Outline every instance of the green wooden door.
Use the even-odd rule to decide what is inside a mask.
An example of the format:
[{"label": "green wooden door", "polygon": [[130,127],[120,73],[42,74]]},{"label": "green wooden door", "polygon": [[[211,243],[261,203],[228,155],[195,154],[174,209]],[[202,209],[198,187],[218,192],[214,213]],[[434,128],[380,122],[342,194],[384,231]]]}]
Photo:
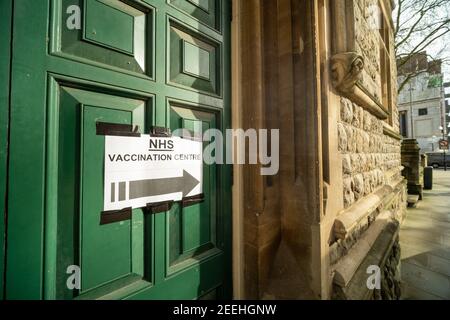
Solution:
[{"label": "green wooden door", "polygon": [[0,301],[4,296],[4,273],[5,267],[4,263],[5,255],[5,224],[7,180],[8,137],[9,117],[10,73],[11,32],[12,7],[12,3],[8,1],[2,1],[0,4],[0,10],[3,14],[0,24],[0,28],[3,32],[0,32]]},{"label": "green wooden door", "polygon": [[[230,123],[229,88],[229,0],[16,0],[14,4],[10,150],[6,282],[6,298],[55,299],[191,299],[211,297],[229,298],[231,293],[230,272],[231,268],[230,249],[231,244],[230,169],[223,165],[204,165],[204,183],[205,202],[184,208],[177,204],[168,212],[152,215],[140,209],[133,211],[131,220],[104,225],[99,225],[103,202],[103,174],[104,136],[96,135],[96,123],[101,122],[138,125],[141,133],[148,133],[152,126],[184,128],[200,134],[211,128],[226,129]],[[73,290],[67,287],[69,266],[79,266],[81,271],[81,288]],[[77,25],[78,7],[80,12],[79,29]]]}]

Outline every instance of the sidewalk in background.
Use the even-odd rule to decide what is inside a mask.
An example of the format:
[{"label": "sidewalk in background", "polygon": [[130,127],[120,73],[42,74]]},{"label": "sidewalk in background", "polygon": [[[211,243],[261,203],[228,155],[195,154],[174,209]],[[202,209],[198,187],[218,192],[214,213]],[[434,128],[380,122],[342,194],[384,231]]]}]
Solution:
[{"label": "sidewalk in background", "polygon": [[425,190],[423,201],[419,202],[417,208],[408,209],[407,217],[401,228],[400,237],[402,252],[401,271],[403,286],[403,299],[450,299],[450,172],[439,169],[433,171],[434,179],[433,190]]}]

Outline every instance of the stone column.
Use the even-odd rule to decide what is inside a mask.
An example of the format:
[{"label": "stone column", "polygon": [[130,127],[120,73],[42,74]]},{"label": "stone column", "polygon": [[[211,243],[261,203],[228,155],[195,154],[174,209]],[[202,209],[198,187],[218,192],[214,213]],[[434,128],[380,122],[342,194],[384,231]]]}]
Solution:
[{"label": "stone column", "polygon": [[419,195],[419,200],[422,200],[423,192],[423,170],[422,163],[419,151],[421,150],[416,139],[404,139],[402,142],[401,153],[402,165],[404,168],[401,174],[406,178],[408,182],[407,184],[408,194],[415,195]]},{"label": "stone column", "polygon": [[426,154],[422,154],[421,157],[421,166],[424,168],[428,166],[428,158]]}]

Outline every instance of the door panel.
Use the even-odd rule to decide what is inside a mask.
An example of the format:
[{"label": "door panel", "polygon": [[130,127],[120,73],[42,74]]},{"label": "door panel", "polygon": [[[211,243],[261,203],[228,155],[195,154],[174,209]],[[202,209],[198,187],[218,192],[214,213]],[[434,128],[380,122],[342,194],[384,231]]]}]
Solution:
[{"label": "door panel", "polygon": [[220,30],[220,1],[214,0],[169,0],[170,4],[195,18],[212,28]]},{"label": "door panel", "polygon": [[[216,0],[163,1],[159,0],[52,0],[34,1],[18,0],[15,5],[15,16],[14,31],[17,36],[13,48],[14,54],[12,119],[11,180],[9,196],[10,212],[8,239],[7,298],[84,299],[192,299],[212,296],[222,298],[230,297],[230,169],[223,165],[204,165],[204,201],[187,207],[175,203],[170,211],[153,215],[144,209],[133,210],[131,220],[101,225],[100,218],[103,207],[103,180],[104,136],[97,135],[96,124],[100,122],[137,125],[140,133],[149,133],[153,125],[172,129],[185,128],[197,137],[209,129],[223,129],[229,127],[229,64],[227,59],[229,50],[229,21],[225,20],[229,2]],[[72,290],[67,287],[67,267],[76,265],[81,269],[81,290]],[[66,27],[71,5],[79,5],[82,15],[81,30]],[[18,128],[32,127],[33,136]],[[38,39],[49,38],[48,46]],[[23,203],[24,199],[28,201],[25,216]],[[23,147],[29,151],[24,159]],[[25,281],[20,275],[29,274]],[[28,167],[35,164],[31,172]]]},{"label": "door panel", "polygon": [[[167,218],[168,240],[168,245],[167,249],[169,265],[167,274],[171,274],[176,271],[187,267],[196,262],[221,253],[220,249],[216,247],[217,231],[217,165],[204,165],[203,176],[203,184],[204,202],[189,207],[183,208],[179,205],[175,205],[169,213]],[[217,128],[216,113],[210,112],[198,111],[198,107],[169,103],[170,111],[170,121],[172,130],[183,129],[187,130],[192,137],[202,137],[203,133],[210,129]]]},{"label": "door panel", "polygon": [[96,128],[95,124],[97,119],[107,122],[128,124],[132,121],[129,112],[119,112],[114,110],[97,108],[90,106],[83,106],[83,139],[82,168],[81,174],[82,180],[82,201],[80,222],[82,243],[81,250],[81,270],[83,270],[82,285],[82,292],[87,291],[100,285],[127,275],[131,273],[131,222],[127,221],[100,226],[98,222],[98,212],[103,211],[102,195],[103,179],[102,171],[103,161],[102,153],[96,152],[104,147],[102,143],[104,138],[96,136]]},{"label": "door panel", "polygon": [[181,85],[188,88],[197,90],[212,94],[220,95],[220,84],[219,79],[221,66],[219,62],[220,56],[220,45],[195,32],[186,28],[170,19],[169,21],[170,37],[170,47],[168,51],[169,61],[168,65],[171,83]]},{"label": "door panel", "polygon": [[[152,68],[153,60],[154,11],[152,7],[140,5],[136,2],[125,3],[115,0],[57,0],[54,7],[58,9],[52,21],[58,26],[56,32],[59,38],[53,49],[54,54],[81,61],[87,61],[94,64],[99,63],[106,66],[147,75],[152,78],[153,74]],[[75,5],[82,9],[83,18],[81,30],[67,29],[68,17],[66,13],[67,8]]]},{"label": "door panel", "polygon": [[[100,226],[98,222],[98,212],[102,212],[103,202],[103,193],[101,189],[103,185],[103,152],[97,152],[104,149],[104,138],[96,135],[96,122],[100,121],[112,123],[133,124],[133,120],[139,121],[139,117],[130,112],[87,106],[83,106],[83,142],[82,163],[83,169],[81,173],[82,181],[82,202],[80,222],[82,226],[80,238],[82,239],[81,250],[81,270],[85,270],[82,279],[82,292],[122,277],[130,275],[133,271],[133,255],[137,255],[137,261],[143,261],[143,237],[132,237],[134,232],[141,233],[143,226],[143,217],[142,210],[136,210],[132,216],[132,220],[118,223]],[[136,270],[139,275],[143,277],[143,270]]]},{"label": "door panel", "polygon": [[[53,88],[59,96],[58,114],[59,120],[59,143],[58,150],[60,169],[58,175],[58,211],[60,215],[58,219],[59,238],[58,247],[58,261],[61,261],[58,274],[64,275],[63,271],[69,265],[79,265],[82,271],[82,289],[76,295],[83,294],[102,285],[127,277],[144,277],[144,219],[142,210],[134,210],[132,220],[114,224],[99,225],[99,214],[103,209],[103,173],[104,137],[96,134],[96,123],[101,122],[138,125],[141,129],[146,127],[146,119],[150,119],[152,99],[148,101],[126,98],[113,95],[55,85]],[[63,296],[74,296],[64,283],[64,276],[58,281]],[[151,250],[148,243],[146,248]]]}]

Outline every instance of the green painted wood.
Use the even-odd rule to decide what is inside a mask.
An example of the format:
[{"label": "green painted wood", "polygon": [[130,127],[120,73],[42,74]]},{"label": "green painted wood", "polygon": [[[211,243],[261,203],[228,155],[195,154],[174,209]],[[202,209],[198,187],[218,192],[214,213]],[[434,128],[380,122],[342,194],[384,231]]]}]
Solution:
[{"label": "green painted wood", "polygon": [[170,0],[170,3],[176,8],[190,15],[212,28],[220,29],[220,15],[221,5],[220,1],[214,0]]},{"label": "green painted wood", "polygon": [[192,3],[196,6],[206,11],[207,12],[209,12],[209,0],[187,0]]},{"label": "green painted wood", "polygon": [[121,10],[120,8],[116,8],[96,0],[86,0],[84,9],[85,15],[84,38],[114,49],[120,50],[132,55],[134,54],[134,40],[135,32],[134,28],[135,18],[130,14]]},{"label": "green painted wood", "polygon": [[[101,18],[114,8],[133,17],[133,54],[131,54],[129,39],[119,40],[131,31],[128,27],[116,33],[105,33],[110,19],[94,23],[100,38],[83,39],[83,30],[68,30],[65,25],[66,8],[69,3],[83,5],[82,1],[50,0],[33,2],[17,0],[14,15],[20,17],[14,24],[11,129],[11,152],[9,196],[11,218],[8,222],[8,264],[6,280],[6,298],[51,299],[148,299],[174,298],[194,299],[214,291],[220,299],[231,296],[231,185],[229,168],[225,166],[205,166],[205,202],[188,208],[175,205],[171,212],[145,216],[143,210],[133,210],[132,220],[103,226],[98,225],[103,199],[103,137],[95,135],[95,122],[102,121],[139,125],[141,132],[148,132],[153,125],[175,128],[183,127],[198,133],[209,128],[227,129],[230,125],[229,88],[229,22],[218,17],[227,17],[228,1],[218,1],[220,8],[209,3],[209,12],[224,24],[217,30],[187,11],[157,0],[120,2],[113,0],[102,1],[109,6],[95,3],[89,19]],[[182,47],[172,47],[173,43],[182,39],[210,53],[210,79],[204,76],[203,66],[193,51],[185,60]],[[71,265],[80,265],[82,269],[82,289],[68,290],[66,269]],[[169,77],[173,60],[189,62],[191,72],[183,81],[175,82]],[[138,46],[135,40],[142,36],[144,31],[145,44]],[[177,73],[183,75],[183,65],[179,63]],[[48,36],[48,47],[40,40]],[[124,16],[119,25],[128,25]],[[175,26],[174,35],[168,31]],[[186,0],[183,5],[193,5]]]},{"label": "green painted wood", "polygon": [[191,74],[195,77],[203,78],[210,81],[210,68],[211,64],[210,59],[210,53],[206,50],[191,43],[183,41],[183,73]]},{"label": "green painted wood", "polygon": [[170,71],[170,82],[185,88],[198,90],[210,94],[221,95],[220,80],[220,69],[222,65],[218,63],[217,64],[220,50],[220,44],[204,37],[203,35],[185,26],[174,20],[169,21],[169,35],[170,47],[167,54]]},{"label": "green painted wood", "polygon": [[[202,260],[207,259],[211,256],[221,252],[216,243],[217,229],[217,177],[218,171],[216,165],[205,166],[203,172],[203,184],[204,202],[187,208],[182,208],[178,205],[173,207],[167,218],[167,241],[166,248],[168,256],[168,267],[169,275],[189,267],[195,260]],[[186,129],[194,137],[201,137],[208,129],[217,128],[217,114],[212,112],[205,112],[196,110],[185,106],[181,107],[173,101],[169,102],[170,111],[170,126],[173,131],[180,129]],[[203,144],[206,148],[207,143]]]},{"label": "green painted wood", "polygon": [[[86,2],[79,0],[54,0],[53,21],[63,20],[59,27],[61,32],[60,42],[56,39],[52,46],[52,51],[56,55],[90,64],[97,65],[123,72],[135,72],[152,78],[153,72],[152,67],[154,62],[150,59],[145,59],[146,55],[151,56],[154,46],[151,37],[146,39],[146,35],[151,34],[154,27],[152,21],[154,13],[151,7],[140,6],[134,7],[115,1],[108,1],[109,6],[98,0],[90,0]],[[67,28],[65,24],[67,17],[66,8],[71,5],[76,5],[83,9],[83,13],[86,13],[86,20],[82,30],[72,30]],[[102,18],[98,19],[99,14]]]},{"label": "green painted wood", "polygon": [[[46,44],[41,37],[34,36],[37,32],[41,35],[46,35],[48,5],[47,1],[14,1],[12,80],[11,85],[10,134],[10,149],[8,197],[7,255],[6,286],[6,298],[11,299],[23,298],[28,299],[41,299],[43,290],[43,246],[44,236],[43,232],[44,192],[45,125],[46,87],[45,59]],[[15,18],[21,16],[24,20]],[[27,23],[25,17],[29,18]]]},{"label": "green painted wood", "polygon": [[[232,297],[228,294],[227,284],[222,280],[227,278],[225,264],[228,264],[223,254],[219,254],[203,261],[198,261],[186,270],[168,278],[164,281],[158,284],[159,290],[155,290],[152,288],[141,288],[141,290],[131,290],[126,294],[121,296],[121,298],[131,300],[160,299],[172,299],[191,300],[195,297],[198,298],[205,294],[213,289],[218,289],[220,292],[219,298],[224,299],[228,299]],[[115,298],[114,292],[110,297]],[[183,282],[183,286],[176,285]],[[138,282],[135,287],[140,287]]]},{"label": "green painted wood", "polygon": [[81,253],[82,287],[82,293],[106,283],[131,274],[131,222],[128,221],[101,226],[98,221],[99,217],[98,213],[103,211],[102,195],[103,183],[103,158],[101,152],[95,152],[99,149],[104,150],[104,137],[96,136],[96,120],[100,119],[104,122],[130,124],[132,119],[131,113],[89,106],[85,106],[83,112],[83,144],[82,181],[81,230],[80,238],[82,242]]},{"label": "green painted wood", "polygon": [[12,5],[11,1],[2,1],[0,4],[0,10],[3,14],[3,19],[0,20],[0,27],[2,31],[0,34],[0,118],[0,301],[4,296],[4,273],[5,267],[4,263],[5,253],[5,234],[6,230],[5,226],[6,208],[6,193],[8,144],[9,110],[10,80],[10,61],[11,39]]}]

